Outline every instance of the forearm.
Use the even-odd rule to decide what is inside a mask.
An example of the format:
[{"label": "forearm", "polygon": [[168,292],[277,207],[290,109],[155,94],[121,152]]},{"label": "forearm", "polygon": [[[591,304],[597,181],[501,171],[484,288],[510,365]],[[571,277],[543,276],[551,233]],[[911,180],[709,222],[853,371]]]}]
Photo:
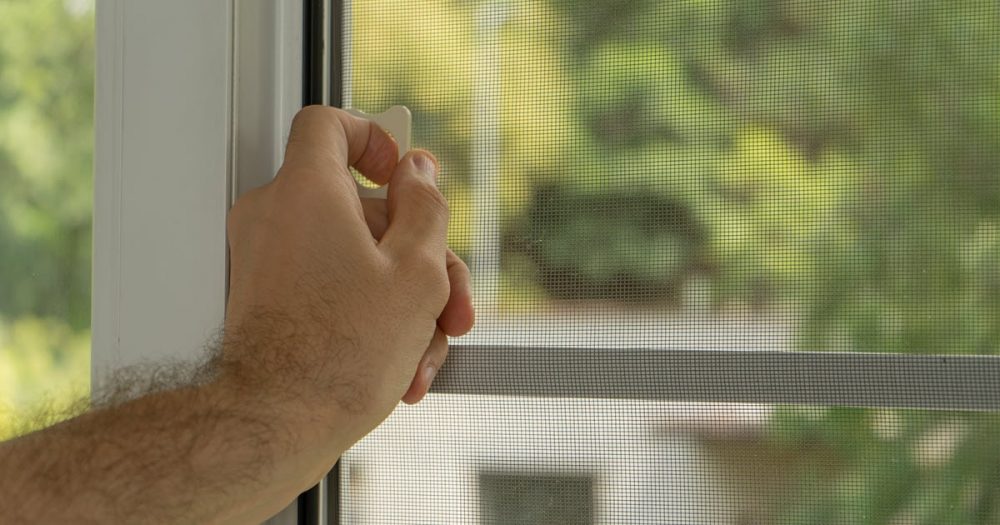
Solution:
[{"label": "forearm", "polygon": [[[3,523],[174,523],[251,522],[265,519],[319,479],[345,449],[381,423],[403,398],[413,403],[423,396],[448,352],[447,335],[460,336],[470,329],[474,316],[467,268],[447,248],[448,205],[436,186],[437,162],[428,152],[414,151],[401,158],[393,138],[379,127],[334,108],[315,106],[302,110],[293,121],[283,166],[272,182],[244,194],[231,209],[227,219],[230,271],[224,342],[218,360],[217,379],[154,394],[105,410],[99,410],[0,446],[0,510]],[[388,198],[377,206],[360,201],[349,165],[378,184],[389,184]],[[366,222],[366,213],[383,221]]]},{"label": "forearm", "polygon": [[311,427],[308,414],[289,413],[288,404],[235,381],[220,379],[204,385],[186,387],[147,396],[108,410],[94,411],[46,430],[0,445],[0,505],[5,523],[199,523],[260,521],[268,517],[321,477],[343,450]]}]

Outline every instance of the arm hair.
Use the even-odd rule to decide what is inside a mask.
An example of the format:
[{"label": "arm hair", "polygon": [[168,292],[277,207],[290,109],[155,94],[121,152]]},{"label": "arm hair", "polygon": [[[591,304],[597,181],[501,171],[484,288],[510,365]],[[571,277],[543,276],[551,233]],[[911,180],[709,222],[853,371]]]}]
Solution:
[{"label": "arm hair", "polygon": [[[136,367],[117,372],[91,404],[84,398],[64,408],[81,415],[37,432],[27,434],[0,444],[0,517],[4,523],[238,523],[260,521],[273,515],[326,472],[343,450],[310,438],[311,419],[288,409],[290,400],[270,392],[266,396],[254,385],[230,374],[217,349],[196,365],[168,365]],[[19,429],[52,421],[68,414],[49,410],[36,411],[19,425]]]}]

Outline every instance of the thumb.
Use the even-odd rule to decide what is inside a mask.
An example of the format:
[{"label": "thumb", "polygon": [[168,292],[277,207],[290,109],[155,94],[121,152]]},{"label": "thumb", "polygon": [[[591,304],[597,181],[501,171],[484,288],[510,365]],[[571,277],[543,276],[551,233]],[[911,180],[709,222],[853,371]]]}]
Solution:
[{"label": "thumb", "polygon": [[444,254],[447,247],[446,239],[449,213],[446,200],[436,186],[436,179],[438,168],[437,161],[430,153],[423,150],[415,150],[408,153],[397,165],[390,179],[387,202],[389,223],[380,245],[398,257],[404,257],[415,251],[423,251],[430,254]]}]

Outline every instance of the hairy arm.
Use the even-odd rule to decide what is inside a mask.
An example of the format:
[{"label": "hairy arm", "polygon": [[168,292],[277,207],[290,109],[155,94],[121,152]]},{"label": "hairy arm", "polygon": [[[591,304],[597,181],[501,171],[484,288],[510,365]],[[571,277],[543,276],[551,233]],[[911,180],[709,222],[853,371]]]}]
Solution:
[{"label": "hairy arm", "polygon": [[[158,392],[108,409],[97,410],[50,428],[0,445],[0,505],[5,523],[245,523],[264,520],[317,481],[349,444],[325,432],[314,415],[290,409],[287,392],[279,396],[240,382],[233,376],[223,375],[207,383]],[[325,407],[334,413],[337,407]]]},{"label": "hairy arm", "polygon": [[[312,107],[302,110],[293,123],[285,160],[274,181],[241,197],[229,214],[230,286],[222,348],[210,369],[197,380],[101,409],[0,446],[0,522],[13,523],[253,523],[268,518],[321,478],[346,449],[382,422],[401,401],[419,402],[447,355],[447,336],[463,335],[474,323],[467,267],[446,248],[447,205],[436,187],[437,162],[428,152],[412,152],[399,161],[396,144],[383,129],[333,108]],[[387,201],[361,202],[348,167],[352,165],[377,183],[391,182]]]}]

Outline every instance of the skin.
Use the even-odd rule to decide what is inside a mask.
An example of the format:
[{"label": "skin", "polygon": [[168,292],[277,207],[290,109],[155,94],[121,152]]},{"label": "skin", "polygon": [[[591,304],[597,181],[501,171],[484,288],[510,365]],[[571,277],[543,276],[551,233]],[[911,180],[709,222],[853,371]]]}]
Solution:
[{"label": "skin", "polygon": [[[331,107],[309,107],[296,115],[282,168],[272,183],[244,195],[233,207],[227,223],[231,256],[230,289],[222,348],[203,379],[93,411],[50,428],[0,445],[0,521],[7,523],[255,523],[274,515],[323,476],[347,449],[383,421],[401,401],[416,403],[426,394],[447,353],[447,337],[465,334],[474,323],[468,268],[446,247],[447,204],[435,185],[437,162],[427,151],[412,151],[397,163],[397,145],[381,128]],[[348,166],[354,166],[374,182],[391,184],[387,201],[359,200]]]}]

